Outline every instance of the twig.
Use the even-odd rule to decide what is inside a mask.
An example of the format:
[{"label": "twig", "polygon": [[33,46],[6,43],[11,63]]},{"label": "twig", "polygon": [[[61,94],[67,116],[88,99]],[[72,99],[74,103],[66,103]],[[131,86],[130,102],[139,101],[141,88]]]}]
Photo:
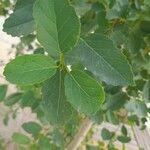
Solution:
[{"label": "twig", "polygon": [[134,130],[134,128],[131,124],[131,129],[136,142],[139,149],[140,149],[140,145],[136,136],[136,134]]},{"label": "twig", "polygon": [[85,138],[88,132],[92,126],[93,122],[87,118],[83,121],[83,122],[79,130],[75,136],[74,137],[70,144],[68,146],[66,150],[75,150],[79,147],[81,143]]}]

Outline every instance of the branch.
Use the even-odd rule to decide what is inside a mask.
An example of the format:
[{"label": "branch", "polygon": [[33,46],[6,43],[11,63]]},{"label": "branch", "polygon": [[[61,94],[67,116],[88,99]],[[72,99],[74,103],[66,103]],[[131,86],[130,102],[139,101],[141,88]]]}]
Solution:
[{"label": "branch", "polygon": [[80,129],[79,130],[75,136],[74,137],[70,144],[68,146],[66,150],[75,150],[79,147],[81,143],[85,138],[88,132],[92,126],[93,122],[87,118],[86,118],[81,125]]}]

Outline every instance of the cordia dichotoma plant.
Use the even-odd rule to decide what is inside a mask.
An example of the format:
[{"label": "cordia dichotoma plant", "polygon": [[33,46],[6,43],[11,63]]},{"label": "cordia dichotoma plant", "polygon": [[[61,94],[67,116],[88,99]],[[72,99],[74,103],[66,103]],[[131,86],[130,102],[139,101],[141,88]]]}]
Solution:
[{"label": "cordia dichotoma plant", "polygon": [[[13,133],[12,140],[19,145],[20,150],[59,150],[64,149],[73,150],[79,147],[85,136],[93,124],[99,124],[106,122],[120,126],[121,133],[118,135],[106,128],[102,129],[101,134],[103,140],[109,141],[105,149],[112,150],[116,150],[114,143],[116,140],[120,141],[125,149],[125,143],[130,142],[131,138],[127,130],[126,126],[131,126],[133,130],[134,125],[138,125],[141,130],[145,129],[149,110],[148,104],[150,101],[150,4],[149,0],[57,0],[18,0],[16,1],[2,0],[0,6],[0,15],[4,16],[8,16],[3,26],[3,31],[12,36],[20,38],[20,43],[15,45],[16,53],[16,58],[12,60],[6,65],[3,73],[7,81],[18,86],[18,92],[6,96],[7,85],[0,85],[0,99],[6,106],[18,108],[30,107],[33,113],[36,113],[39,123],[33,122],[24,123],[22,127],[26,132],[31,134],[32,138],[20,133]],[[87,144],[92,137],[91,131],[87,136],[85,144],[87,150],[96,149],[102,149],[104,145],[99,143],[95,146]],[[9,13],[10,8],[14,11]],[[30,54],[25,52],[30,50]]]}]

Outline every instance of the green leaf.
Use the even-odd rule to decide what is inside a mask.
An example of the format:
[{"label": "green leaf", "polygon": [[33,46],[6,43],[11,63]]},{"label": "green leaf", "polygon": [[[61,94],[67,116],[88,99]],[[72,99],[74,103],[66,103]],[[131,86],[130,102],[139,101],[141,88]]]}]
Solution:
[{"label": "green leaf", "polygon": [[16,143],[25,145],[30,143],[30,139],[26,136],[24,134],[18,133],[14,133],[12,136],[12,140]]},{"label": "green leaf", "polygon": [[125,102],[126,104],[127,97],[125,93],[118,93],[109,97],[108,98],[105,105],[106,105],[106,109],[114,111],[115,110],[117,110],[124,106]]},{"label": "green leaf", "polygon": [[66,75],[65,80],[65,90],[67,98],[67,99],[72,105],[76,110],[83,112],[89,115],[92,115],[97,112],[100,108],[100,107],[104,100],[105,96],[104,91],[100,83],[99,83],[95,80],[85,73],[81,71],[75,70],[76,71],[72,71]]},{"label": "green leaf", "polygon": [[121,129],[121,131],[123,135],[127,136],[128,132],[127,133],[127,128],[123,125]]},{"label": "green leaf", "polygon": [[34,96],[34,92],[32,91],[28,91],[24,93],[20,102],[21,107],[24,107],[22,108],[27,107],[31,107],[32,109],[32,107],[36,102],[37,100]]},{"label": "green leaf", "polygon": [[51,150],[52,149],[48,138],[43,136],[39,139],[38,143],[39,149],[40,150]]},{"label": "green leaf", "polygon": [[72,116],[73,112],[72,112],[73,110],[71,106],[66,100],[64,84],[64,75],[65,75],[63,71],[57,71],[57,73],[50,79],[46,81],[45,82],[42,89],[43,97],[43,106],[45,113],[45,114],[47,118],[51,124],[60,125],[64,125]]},{"label": "green leaf", "polygon": [[39,42],[42,44],[49,54],[54,56],[59,54],[60,51],[67,51],[71,49],[76,43],[79,37],[80,29],[80,25],[79,20],[73,8],[69,3],[68,0],[41,0],[37,0],[35,5],[34,8],[34,16],[37,27],[37,34]]},{"label": "green leaf", "polygon": [[127,136],[121,136],[123,135],[117,137],[117,138],[120,142],[125,143],[129,143],[131,140],[131,138]]},{"label": "green leaf", "polygon": [[27,35],[32,32],[34,31],[34,22],[32,14],[33,12],[33,5],[35,1],[36,0],[17,0],[17,1],[14,11],[10,16],[5,22],[3,26],[4,28],[3,30],[9,34],[11,34],[13,36],[18,36]]},{"label": "green leaf", "polygon": [[99,27],[97,31],[101,33],[105,32],[107,30],[108,22],[106,18],[106,14],[105,10],[102,10],[98,12],[97,16],[97,20]]},{"label": "green leaf", "polygon": [[93,30],[97,24],[96,15],[94,10],[91,10],[87,11],[84,15],[83,17],[82,15],[81,22],[82,26],[81,27],[81,35],[84,36],[90,33],[92,32],[90,31],[94,31]]},{"label": "green leaf", "polygon": [[150,34],[150,21],[142,21],[140,25],[140,28],[142,32],[146,34]]},{"label": "green leaf", "polygon": [[142,36],[142,34],[139,30],[138,28],[137,30],[137,27],[133,27],[136,29],[133,29],[132,31],[129,35],[127,42],[127,48],[134,54],[138,53],[142,47],[143,49],[144,47],[144,43],[145,45],[144,40]]},{"label": "green leaf", "polygon": [[115,125],[118,125],[119,124],[119,120],[116,114],[112,111],[107,111],[106,115],[107,121]]},{"label": "green leaf", "polygon": [[143,98],[145,102],[150,102],[150,80],[148,80],[145,84],[143,90]]},{"label": "green leaf", "polygon": [[129,9],[128,2],[129,4],[128,0],[117,0],[113,6],[107,13],[107,17],[109,20],[116,19],[121,17],[122,18],[126,18],[128,16],[129,12]]},{"label": "green leaf", "polygon": [[80,59],[84,66],[96,76],[97,76],[102,80],[109,84],[116,85],[124,85],[133,84],[133,74],[130,66],[124,55],[115,47],[112,41],[103,35],[101,34],[93,34],[83,40],[81,39],[76,47],[73,51],[72,53],[74,53],[69,57],[72,57],[72,59]]},{"label": "green leaf", "polygon": [[112,143],[109,143],[108,146],[108,150],[118,150],[114,147],[116,146]]},{"label": "green leaf", "polygon": [[147,115],[148,109],[145,103],[141,101],[137,100],[133,100],[129,101],[128,103],[126,103],[125,107],[128,111],[133,113],[137,115],[139,117],[145,117]]},{"label": "green leaf", "polygon": [[12,83],[22,85],[28,85],[42,82],[47,79],[54,75],[57,67],[53,60],[49,57],[44,55],[23,55],[25,56],[20,56],[16,58],[6,65],[5,69],[4,74],[6,77],[6,79]]},{"label": "green leaf", "polygon": [[11,106],[15,104],[20,100],[21,100],[22,96],[22,93],[16,93],[12,94],[9,96],[4,100],[4,104],[7,106]]},{"label": "green leaf", "polygon": [[101,132],[101,137],[102,135],[103,140],[111,140],[112,136],[113,138],[114,133],[109,131],[108,129],[104,128],[103,128]]},{"label": "green leaf", "polygon": [[102,123],[104,119],[102,110],[100,109],[97,113],[96,111],[96,115],[95,113],[92,117],[91,115],[91,120],[98,124],[101,124]]},{"label": "green leaf", "polygon": [[34,136],[38,135],[39,133],[42,129],[40,125],[38,123],[34,122],[26,122],[28,123],[24,123],[22,126],[23,129],[27,132],[33,135]]},{"label": "green leaf", "polygon": [[6,95],[7,89],[7,85],[0,85],[0,103],[3,99],[4,101],[4,99]]},{"label": "green leaf", "polygon": [[44,48],[37,48],[36,50],[35,48],[34,54],[44,54]]},{"label": "green leaf", "polygon": [[128,116],[128,118],[129,124],[134,125],[134,124],[139,125],[139,119],[137,115],[130,115],[132,116]]}]

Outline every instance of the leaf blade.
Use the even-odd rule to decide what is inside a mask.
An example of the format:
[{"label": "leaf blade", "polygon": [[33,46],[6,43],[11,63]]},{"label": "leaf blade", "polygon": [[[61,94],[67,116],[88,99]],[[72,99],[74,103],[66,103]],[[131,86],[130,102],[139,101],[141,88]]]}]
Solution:
[{"label": "leaf blade", "polygon": [[42,44],[50,55],[57,55],[61,51],[67,51],[71,49],[76,43],[79,37],[80,29],[80,25],[79,20],[72,6],[70,6],[69,2],[66,0],[58,1],[60,0],[45,0],[43,1],[37,0],[34,7],[34,16],[37,26],[37,34],[39,42]]},{"label": "leaf blade", "polygon": [[4,99],[6,95],[7,89],[7,85],[0,85],[0,103],[3,99],[4,101]]},{"label": "leaf blade", "polygon": [[57,71],[57,73],[50,79],[46,81],[45,82],[42,88],[43,97],[44,103],[43,102],[43,107],[45,111],[45,115],[46,115],[50,123],[56,125],[62,125],[66,123],[71,117],[73,112],[73,110],[70,105],[66,100],[66,98],[64,88],[64,72],[62,71]]},{"label": "leaf blade", "polygon": [[77,71],[72,71],[68,74],[66,75],[65,80],[65,90],[67,98],[67,99],[72,105],[76,110],[83,112],[89,115],[91,115],[97,112],[99,109],[104,100],[104,91],[101,85],[100,84],[85,73],[81,71],[79,71],[75,70]]},{"label": "leaf blade", "polygon": [[5,75],[6,79],[12,83],[18,84],[21,85],[28,85],[42,82],[47,79],[54,75],[57,67],[53,60],[49,57],[44,55],[23,55],[25,56],[20,56],[13,60],[9,63],[6,66],[3,74]]},{"label": "leaf blade", "polygon": [[87,36],[84,40],[82,39],[81,39],[76,47],[69,56],[72,57],[72,60],[80,59],[83,65],[96,76],[100,78],[103,82],[104,81],[109,84],[116,85],[124,85],[133,84],[133,75],[131,67],[125,57],[114,45],[112,41],[103,35],[101,34],[93,34],[88,37]]},{"label": "leaf blade", "polygon": [[[25,0],[27,1],[22,0],[18,0],[16,4],[16,6],[14,10],[14,11],[5,22],[3,26],[4,29],[3,30],[5,33],[6,31],[8,35],[9,34],[13,36],[18,36],[27,35],[32,32],[34,31],[34,20],[32,14],[33,9],[33,5],[35,1],[36,0]],[[23,16],[25,17],[22,17]]]}]

